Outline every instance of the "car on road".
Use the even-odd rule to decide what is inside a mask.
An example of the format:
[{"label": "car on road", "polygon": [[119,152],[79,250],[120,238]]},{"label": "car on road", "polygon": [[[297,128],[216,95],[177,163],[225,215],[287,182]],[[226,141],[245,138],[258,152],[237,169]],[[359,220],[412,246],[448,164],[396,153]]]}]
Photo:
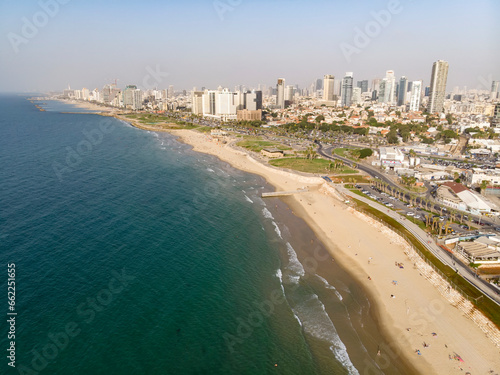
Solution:
[{"label": "car on road", "polygon": [[414,213],[410,211],[405,213],[407,214],[405,215],[410,216],[414,216]]}]

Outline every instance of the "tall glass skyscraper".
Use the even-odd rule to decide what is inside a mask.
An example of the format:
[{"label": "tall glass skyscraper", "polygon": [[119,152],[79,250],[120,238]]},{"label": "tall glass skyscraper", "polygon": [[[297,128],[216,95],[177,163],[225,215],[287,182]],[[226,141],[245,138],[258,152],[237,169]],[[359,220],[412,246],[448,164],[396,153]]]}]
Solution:
[{"label": "tall glass skyscraper", "polygon": [[346,107],[350,107],[351,103],[352,96],[353,82],[353,72],[347,72],[342,81],[341,103],[341,106]]},{"label": "tall glass skyscraper", "polygon": [[397,105],[400,106],[404,105],[406,101],[407,85],[408,82],[406,77],[404,76],[402,76],[399,82],[398,91]]}]

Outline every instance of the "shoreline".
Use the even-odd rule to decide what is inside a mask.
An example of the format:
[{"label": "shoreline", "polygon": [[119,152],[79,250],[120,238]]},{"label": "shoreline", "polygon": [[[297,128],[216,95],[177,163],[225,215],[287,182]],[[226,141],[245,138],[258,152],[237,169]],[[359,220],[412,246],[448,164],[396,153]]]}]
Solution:
[{"label": "shoreline", "polygon": [[[241,151],[235,150],[230,146],[208,141],[209,136],[190,130],[170,130],[171,134],[179,137],[181,141],[192,146],[194,151],[211,154],[239,169],[262,176],[278,190],[290,190],[299,189],[309,184],[317,184],[318,190],[287,198],[287,203],[310,227],[325,246],[333,258],[358,281],[374,303],[374,315],[383,333],[395,344],[385,350],[405,361],[409,361],[418,373],[455,373],[462,371],[486,372],[491,369],[500,368],[499,351],[474,323],[467,318],[455,307],[449,304],[416,269],[411,269],[409,261],[403,250],[402,239],[381,224],[377,227],[373,221],[352,209],[344,207],[340,200],[331,196],[323,187],[323,182],[320,177],[308,177],[275,169],[260,163]],[[363,246],[360,239],[355,254],[348,249],[356,247],[356,241],[347,234],[357,227],[364,235]],[[450,361],[449,356],[458,353],[466,362]],[[395,266],[395,261],[408,264],[403,271]],[[341,237],[328,228],[340,228]],[[437,339],[442,344],[441,349],[436,348]],[[396,276],[398,285],[391,284]],[[424,349],[423,342],[432,344]],[[417,349],[424,353],[420,355],[414,353]],[[404,292],[413,292],[405,297]],[[397,297],[391,299],[391,293]]]},{"label": "shoreline", "polygon": [[[143,130],[169,132],[185,143],[192,146],[194,151],[213,155],[241,170],[259,175],[278,190],[294,190],[314,185],[310,192],[286,198],[286,202],[310,227],[332,256],[359,284],[373,303],[372,311],[381,331],[391,344],[389,348],[381,348],[382,355],[389,355],[395,361],[401,360],[407,362],[419,373],[451,374],[460,372],[483,373],[500,368],[499,351],[474,323],[442,297],[417,269],[412,268],[408,258],[404,253],[402,240],[382,225],[347,207],[325,187],[320,177],[307,177],[265,165],[250,157],[247,153],[211,140],[211,136],[190,130],[157,129],[148,127],[118,114],[106,112],[98,114],[117,118]],[[458,353],[465,362],[460,362],[448,356]],[[395,266],[395,262],[405,263],[404,269]],[[366,369],[358,369],[361,373],[366,373]],[[414,353],[418,348],[422,355]],[[423,342],[431,345],[424,348]]]}]

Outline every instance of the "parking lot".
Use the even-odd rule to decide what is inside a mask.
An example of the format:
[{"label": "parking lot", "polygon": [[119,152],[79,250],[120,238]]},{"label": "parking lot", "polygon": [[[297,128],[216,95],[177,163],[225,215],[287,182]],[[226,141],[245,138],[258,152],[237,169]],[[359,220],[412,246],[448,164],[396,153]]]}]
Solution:
[{"label": "parking lot", "polygon": [[[408,203],[401,201],[395,197],[381,191],[375,187],[367,184],[361,184],[354,186],[367,197],[377,201],[381,204],[385,205],[388,209],[393,209],[416,223],[419,221],[425,224],[425,216],[431,215],[437,218],[438,215],[425,211],[420,208],[412,206]],[[451,234],[456,233],[464,233],[469,232],[470,228],[466,223],[469,218],[467,215],[463,215],[465,219],[464,224],[451,223],[450,226]],[[442,215],[439,215],[439,222],[447,222],[450,218],[445,207]],[[482,230],[487,229],[493,229],[473,219],[472,223],[477,225],[472,229],[478,228]]]}]

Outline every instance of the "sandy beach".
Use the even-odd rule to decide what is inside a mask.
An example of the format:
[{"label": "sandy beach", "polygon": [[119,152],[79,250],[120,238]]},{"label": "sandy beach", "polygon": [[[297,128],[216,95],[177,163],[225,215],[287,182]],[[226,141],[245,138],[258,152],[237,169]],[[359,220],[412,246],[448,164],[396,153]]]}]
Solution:
[{"label": "sandy beach", "polygon": [[[389,348],[380,348],[381,354],[411,362],[421,374],[455,374],[460,373],[483,374],[500,372],[500,352],[478,327],[458,309],[450,304],[414,267],[404,252],[404,243],[399,237],[382,225],[346,206],[319,177],[307,177],[273,168],[256,161],[245,153],[216,141],[208,135],[189,130],[170,131],[197,151],[213,155],[239,169],[260,175],[279,190],[294,190],[309,186],[310,192],[294,196],[289,201],[295,213],[306,221],[329,250],[330,254],[362,284],[375,302],[381,328],[395,343]],[[405,268],[400,268],[396,263],[402,263]],[[463,362],[457,359],[459,355]]]},{"label": "sandy beach", "polygon": [[[167,131],[193,147],[195,151],[213,155],[239,169],[262,176],[279,191],[295,190],[307,187],[310,191],[286,199],[296,215],[304,219],[327,248],[334,260],[356,278],[373,300],[379,326],[391,343],[390,347],[381,347],[379,365],[383,369],[384,356],[410,363],[422,374],[481,374],[500,373],[500,351],[472,320],[442,296],[439,292],[422,274],[404,252],[408,247],[403,239],[381,224],[347,206],[334,190],[318,177],[284,171],[259,162],[243,151],[213,139],[210,135],[190,130],[163,130],[146,127],[138,122],[107,112],[104,116],[114,116],[142,129],[157,131]],[[90,103],[85,103],[85,108],[98,111],[103,108]],[[361,374],[375,373],[370,368],[358,369]]]}]

